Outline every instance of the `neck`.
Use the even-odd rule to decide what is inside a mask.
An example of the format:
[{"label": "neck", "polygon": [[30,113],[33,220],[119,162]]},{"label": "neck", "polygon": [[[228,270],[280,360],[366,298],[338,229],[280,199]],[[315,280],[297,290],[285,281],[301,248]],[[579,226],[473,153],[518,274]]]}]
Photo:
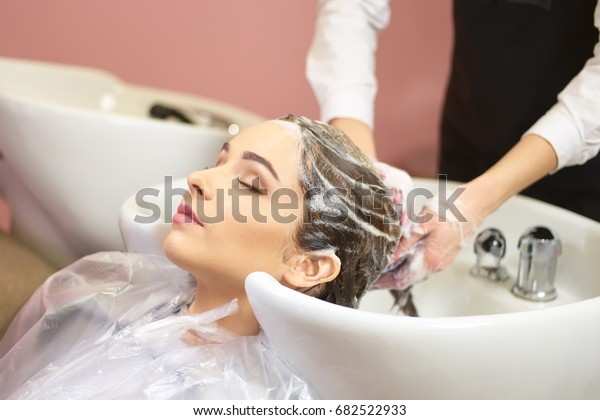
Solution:
[{"label": "neck", "polygon": [[244,289],[232,290],[227,287],[215,287],[212,281],[210,285],[197,279],[197,285],[195,297],[189,308],[189,314],[196,314],[208,311],[217,308],[237,299],[238,305],[238,312],[216,321],[219,326],[238,335],[245,336],[249,336],[258,334],[260,328],[258,322],[255,317]]}]

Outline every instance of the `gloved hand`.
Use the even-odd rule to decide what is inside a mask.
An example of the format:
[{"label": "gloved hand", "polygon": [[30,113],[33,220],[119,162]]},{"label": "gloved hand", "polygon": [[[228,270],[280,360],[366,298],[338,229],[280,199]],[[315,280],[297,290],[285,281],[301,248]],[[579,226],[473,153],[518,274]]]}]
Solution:
[{"label": "gloved hand", "polygon": [[453,260],[458,252],[466,243],[469,237],[475,233],[483,218],[458,198],[461,190],[458,188],[442,196],[447,197],[446,201],[437,195],[427,201],[418,217],[411,220],[411,203],[406,202],[406,194],[402,206],[405,214],[399,215],[400,220],[409,219],[402,224],[402,236],[397,249],[392,256],[388,265],[373,284],[373,288],[383,288],[399,290],[403,290],[415,283],[426,279],[432,273],[445,269]]}]

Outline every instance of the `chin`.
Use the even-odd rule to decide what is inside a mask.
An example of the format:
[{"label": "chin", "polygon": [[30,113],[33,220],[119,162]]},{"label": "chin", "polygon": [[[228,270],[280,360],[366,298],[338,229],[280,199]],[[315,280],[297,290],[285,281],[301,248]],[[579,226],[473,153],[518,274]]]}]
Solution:
[{"label": "chin", "polygon": [[172,262],[182,268],[186,269],[185,259],[186,251],[185,253],[186,248],[184,243],[178,240],[176,233],[175,234],[172,230],[167,236],[164,241],[162,246],[165,256]]},{"label": "chin", "polygon": [[163,245],[163,250],[166,257],[173,263],[183,270],[193,275],[206,269],[205,262],[200,256],[202,255],[202,250],[192,241],[184,235],[180,235],[180,232],[175,232],[171,231],[164,240]]}]

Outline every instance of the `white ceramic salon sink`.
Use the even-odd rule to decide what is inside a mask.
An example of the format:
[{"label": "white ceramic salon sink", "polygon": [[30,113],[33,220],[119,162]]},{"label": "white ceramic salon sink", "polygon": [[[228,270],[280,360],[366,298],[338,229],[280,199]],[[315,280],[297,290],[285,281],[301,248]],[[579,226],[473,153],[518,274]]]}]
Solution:
[{"label": "white ceramic salon sink", "polygon": [[[359,310],[344,308],[306,297],[267,280],[266,275],[254,274],[248,278],[246,285],[251,302],[263,329],[279,353],[312,384],[320,397],[341,399],[600,399],[600,224],[562,209],[531,199],[519,196],[513,198],[487,219],[481,228],[495,227],[501,230],[506,238],[507,250],[504,263],[511,277],[501,284],[470,276],[470,268],[475,262],[472,239],[459,254],[450,268],[413,287],[414,299],[420,318],[399,315],[392,309],[392,299],[388,291],[371,291],[364,297]],[[510,293],[518,267],[517,240],[526,229],[540,225],[550,228],[562,240],[562,253],[558,260],[556,275],[557,299],[549,302],[529,302]],[[436,180],[416,179],[414,183],[435,193],[438,189]]]},{"label": "white ceramic salon sink", "polygon": [[[223,144],[239,130],[264,120],[265,118],[239,108],[207,98],[126,83],[114,75],[98,69],[60,64],[0,57],[0,194],[7,199],[13,214],[12,234],[60,268],[84,255],[99,251],[124,250],[118,224],[118,215],[121,204],[131,194],[155,183],[187,176],[192,171],[212,165]],[[196,124],[185,124],[176,119],[150,119],[150,111],[155,105],[167,105],[187,115]]]},{"label": "white ceramic salon sink", "polygon": [[[421,317],[448,317],[499,314],[535,310],[566,305],[600,296],[600,225],[576,214],[523,196],[517,196],[489,217],[478,231],[491,227],[499,229],[505,235],[507,248],[503,263],[509,274],[509,279],[497,282],[473,276],[469,273],[476,261],[473,237],[458,255],[450,267],[444,271],[433,275],[425,282],[416,285],[413,289],[413,298]],[[525,230],[534,226],[546,226],[562,241],[562,253],[558,258],[556,276],[557,299],[547,302],[535,302],[516,297],[511,291],[516,279],[519,261],[518,240]],[[387,313],[394,301],[387,291],[371,291],[362,301],[360,309],[382,313]],[[418,180],[418,186],[435,189],[435,182]]]}]

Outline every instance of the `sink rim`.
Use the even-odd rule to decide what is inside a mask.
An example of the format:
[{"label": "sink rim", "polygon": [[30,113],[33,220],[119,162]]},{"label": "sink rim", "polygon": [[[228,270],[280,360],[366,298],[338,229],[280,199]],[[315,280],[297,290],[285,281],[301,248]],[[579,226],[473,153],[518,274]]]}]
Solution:
[{"label": "sink rim", "polygon": [[[41,73],[39,77],[45,77],[44,70],[74,73],[89,79],[91,84],[101,81],[107,85],[106,90],[102,90],[102,96],[109,95],[114,96],[119,104],[126,98],[137,98],[144,100],[144,95],[152,94],[159,100],[178,102],[191,106],[201,106],[218,109],[221,115],[238,114],[244,116],[244,121],[234,121],[241,125],[247,125],[250,118],[265,120],[266,118],[252,112],[218,100],[201,97],[195,94],[150,86],[129,83],[121,79],[115,74],[109,71],[93,67],[38,60],[31,60],[0,56],[0,75],[2,69],[1,65],[5,63],[9,66],[23,66],[27,68],[38,67]],[[173,130],[192,132],[202,131],[220,133],[223,128],[200,125],[186,124],[150,118],[144,115],[137,115],[123,112],[118,109],[102,109],[99,104],[95,107],[59,102],[46,98],[33,96],[19,91],[4,87],[0,83],[0,101],[14,102],[18,105],[54,112],[60,115],[70,114],[79,117],[97,117],[108,120],[116,124],[126,124],[132,126],[142,126],[154,129],[166,128]],[[4,85],[9,86],[10,82]]]},{"label": "sink rim", "polygon": [[[567,313],[580,311],[584,307],[597,304],[600,308],[600,296],[597,296],[566,304],[527,310],[488,314],[470,315],[427,316],[411,317],[400,314],[386,313],[370,311],[359,307],[354,310],[361,312],[396,319],[400,318],[410,320],[417,322],[432,321],[432,323],[472,322],[473,323],[497,323],[501,322],[506,318],[537,318],[546,314],[551,315],[557,315],[561,312]],[[515,296],[514,299],[520,299]]]}]

